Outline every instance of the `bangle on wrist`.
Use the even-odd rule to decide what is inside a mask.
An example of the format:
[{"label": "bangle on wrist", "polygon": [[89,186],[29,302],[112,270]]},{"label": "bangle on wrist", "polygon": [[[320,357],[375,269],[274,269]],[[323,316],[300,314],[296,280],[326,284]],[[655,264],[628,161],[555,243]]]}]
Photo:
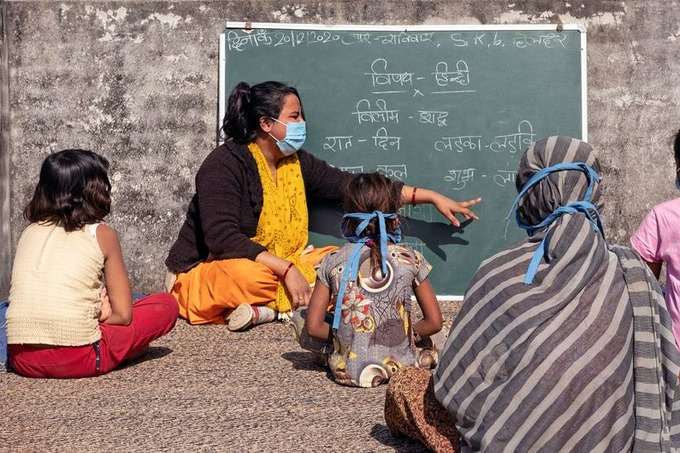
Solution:
[{"label": "bangle on wrist", "polygon": [[411,205],[415,205],[416,203],[416,195],[417,187],[414,187],[412,193],[411,201]]},{"label": "bangle on wrist", "polygon": [[294,263],[292,262],[290,262],[284,272],[282,277],[281,278],[282,281],[285,281],[287,274],[289,271],[294,265]]}]

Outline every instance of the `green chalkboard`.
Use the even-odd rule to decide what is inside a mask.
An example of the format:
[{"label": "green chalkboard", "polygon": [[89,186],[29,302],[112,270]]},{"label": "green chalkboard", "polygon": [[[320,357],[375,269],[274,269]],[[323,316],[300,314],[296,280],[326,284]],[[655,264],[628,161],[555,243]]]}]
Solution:
[{"label": "green chalkboard", "polygon": [[[220,40],[220,107],[218,124],[224,115],[226,98],[234,85],[242,80],[252,84],[268,80],[280,80],[295,86],[300,92],[309,130],[305,149],[332,164],[353,172],[381,171],[410,185],[431,188],[459,201],[481,196],[484,201],[474,208],[481,219],[455,229],[430,205],[403,208],[405,243],[422,252],[432,265],[431,282],[442,299],[460,297],[481,261],[509,244],[523,238],[525,233],[505,218],[516,194],[514,179],[520,155],[529,143],[543,137],[560,134],[586,139],[585,31],[579,26],[435,26],[393,27],[325,26],[229,23]],[[310,215],[310,242],[315,244],[342,243],[338,233],[339,217],[336,207],[313,206]]]}]

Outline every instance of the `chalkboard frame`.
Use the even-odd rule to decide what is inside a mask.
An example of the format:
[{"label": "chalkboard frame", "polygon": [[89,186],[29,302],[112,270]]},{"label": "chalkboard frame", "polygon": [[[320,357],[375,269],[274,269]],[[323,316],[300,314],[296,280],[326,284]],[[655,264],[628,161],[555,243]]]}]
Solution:
[{"label": "chalkboard frame", "polygon": [[[481,32],[504,31],[559,31],[570,30],[579,32],[580,40],[581,120],[581,139],[587,142],[587,55],[586,28],[581,24],[507,24],[473,25],[362,25],[340,24],[336,25],[314,24],[295,24],[227,21],[225,32],[219,35],[218,88],[219,95],[216,134],[216,143],[222,142],[220,131],[222,120],[226,111],[226,106],[228,95],[226,84],[227,76],[227,32],[231,29],[246,31],[262,29],[291,30],[306,30],[336,32],[352,31],[363,32],[430,32],[477,31]],[[463,294],[437,294],[438,299],[442,301],[462,301]]]}]

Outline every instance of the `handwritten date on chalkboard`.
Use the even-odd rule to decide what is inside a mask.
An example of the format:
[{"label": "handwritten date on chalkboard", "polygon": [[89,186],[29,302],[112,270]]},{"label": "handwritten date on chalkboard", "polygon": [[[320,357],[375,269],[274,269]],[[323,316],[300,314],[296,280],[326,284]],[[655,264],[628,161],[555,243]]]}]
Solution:
[{"label": "handwritten date on chalkboard", "polygon": [[[241,51],[250,46],[258,47],[263,46],[310,46],[329,43],[339,43],[347,46],[376,43],[384,45],[404,45],[426,43],[437,44],[433,39],[434,33],[414,33],[404,32],[377,34],[364,32],[346,33],[337,33],[330,31],[298,30],[272,31],[264,29],[259,29],[248,33],[243,33],[231,30],[227,32],[226,39],[230,50]],[[477,32],[471,36],[461,33],[451,33],[450,38],[454,47],[503,47],[507,45],[522,49],[537,46],[549,48],[560,46],[565,47],[564,41],[566,37],[565,33],[549,32],[536,36],[519,32],[509,40],[500,37],[498,32],[493,33]]]}]

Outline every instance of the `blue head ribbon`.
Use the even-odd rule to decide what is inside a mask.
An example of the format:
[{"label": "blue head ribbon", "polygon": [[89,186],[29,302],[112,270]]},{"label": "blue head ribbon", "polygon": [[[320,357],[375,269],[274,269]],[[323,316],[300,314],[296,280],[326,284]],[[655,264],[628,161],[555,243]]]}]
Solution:
[{"label": "blue head ribbon", "polygon": [[[599,182],[600,178],[596,171],[582,161],[575,163],[562,163],[544,168],[534,174],[523,186],[515,200],[506,218],[508,220],[514,210],[518,227],[525,229],[531,237],[536,231],[548,227],[564,213],[584,213],[595,231],[599,231],[605,238],[604,230],[598,210],[590,201],[593,193],[594,183]],[[588,181],[588,186],[584,196],[585,200],[580,200],[558,208],[539,223],[534,225],[527,225],[522,222],[517,206],[521,198],[530,189],[552,173],[560,171],[570,171],[568,170],[580,171],[584,173]],[[532,283],[541,259],[547,254],[547,242],[548,234],[546,234],[534,254],[528,268],[524,281],[527,285]]]},{"label": "blue head ribbon", "polygon": [[[361,219],[353,234],[342,231],[343,236],[350,242],[356,244],[353,249],[343,271],[336,300],[333,324],[333,329],[336,330],[339,328],[342,309],[342,302],[344,295],[345,289],[349,281],[355,281],[357,277],[362,246],[370,241],[380,241],[383,275],[387,275],[387,240],[397,243],[401,241],[401,231],[399,227],[392,233],[387,232],[385,219],[394,219],[398,217],[396,213],[392,213],[386,214],[377,210],[371,213],[346,213],[342,219],[351,218]],[[362,234],[373,218],[378,218],[379,230],[379,234],[368,236]]]}]

